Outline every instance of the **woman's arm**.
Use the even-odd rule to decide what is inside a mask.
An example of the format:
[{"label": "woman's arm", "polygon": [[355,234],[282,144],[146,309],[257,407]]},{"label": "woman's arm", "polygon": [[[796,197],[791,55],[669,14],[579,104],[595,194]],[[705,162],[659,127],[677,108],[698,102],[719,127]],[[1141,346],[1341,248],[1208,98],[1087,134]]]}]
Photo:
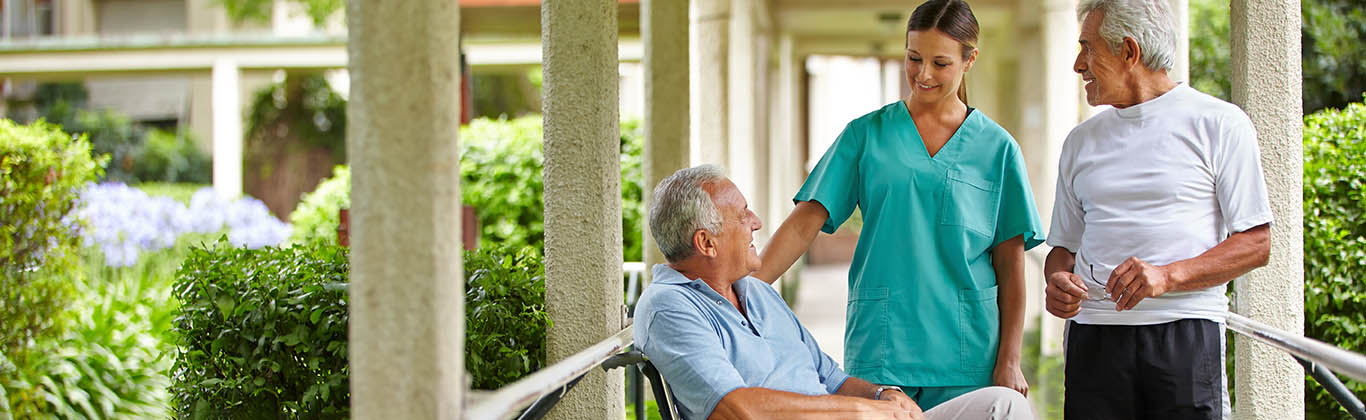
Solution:
[{"label": "woman's arm", "polygon": [[805,253],[829,215],[825,207],[815,200],[800,202],[769,240],[761,255],[762,266],[753,276],[767,283],[771,284],[789,269],[799,256]]},{"label": "woman's arm", "polygon": [[997,245],[992,251],[992,260],[999,287],[998,302],[1000,317],[1000,339],[993,377],[993,384],[1010,388],[1027,396],[1028,386],[1020,367],[1023,328],[1026,299],[1026,287],[1024,275],[1024,244],[1022,236],[1016,236]]}]

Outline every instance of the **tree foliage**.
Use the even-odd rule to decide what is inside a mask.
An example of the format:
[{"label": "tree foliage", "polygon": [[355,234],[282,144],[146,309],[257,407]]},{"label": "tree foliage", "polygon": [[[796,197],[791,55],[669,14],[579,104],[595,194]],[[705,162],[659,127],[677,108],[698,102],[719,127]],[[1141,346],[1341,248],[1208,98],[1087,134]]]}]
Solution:
[{"label": "tree foliage", "polygon": [[[1353,103],[1343,110],[1325,110],[1306,117],[1304,131],[1304,213],[1305,335],[1358,353],[1366,352],[1366,284],[1361,277],[1366,271],[1366,104]],[[1322,388],[1307,378],[1308,412],[1319,418],[1351,418]],[[1351,391],[1357,395],[1366,395],[1366,383],[1345,381]]]},{"label": "tree foliage", "polygon": [[[1366,89],[1366,50],[1360,47],[1366,40],[1366,3],[1356,0],[1303,0],[1301,4],[1302,14],[1301,39],[1303,75],[1303,107],[1306,114],[1329,108],[1340,109],[1359,98]],[[1231,98],[1229,2],[1217,0],[1191,0],[1190,5],[1191,38],[1190,42],[1191,82],[1195,88],[1226,100]]]},{"label": "tree foliage", "polygon": [[[272,16],[274,0],[216,0],[215,2],[223,7],[231,19],[238,22],[249,21],[268,21]],[[346,0],[287,0],[302,7],[304,12],[315,25],[321,26],[337,12],[344,10]]]},{"label": "tree foliage", "polygon": [[26,354],[34,342],[56,331],[55,321],[69,303],[69,280],[79,274],[76,253],[81,245],[80,231],[83,222],[75,217],[80,189],[99,176],[106,157],[94,158],[91,154],[91,146],[84,136],[74,137],[63,132],[57,126],[41,121],[23,127],[9,120],[0,120],[0,277],[0,342],[0,353],[17,365],[23,365]]}]

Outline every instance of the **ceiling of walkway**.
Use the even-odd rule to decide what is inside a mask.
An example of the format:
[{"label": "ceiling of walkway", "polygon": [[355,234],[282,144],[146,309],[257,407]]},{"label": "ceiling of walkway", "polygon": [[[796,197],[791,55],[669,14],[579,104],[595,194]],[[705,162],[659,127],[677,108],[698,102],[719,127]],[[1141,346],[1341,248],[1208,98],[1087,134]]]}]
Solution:
[{"label": "ceiling of walkway", "polygon": [[[803,54],[879,55],[897,58],[901,54],[905,21],[918,0],[769,0],[772,21],[778,30],[794,34]],[[538,41],[541,26],[540,0],[460,0],[462,32],[468,41],[482,43]],[[1019,0],[973,0],[971,4],[983,28],[1009,24],[1011,14]],[[619,38],[638,38],[640,27],[640,0],[618,0]]]}]

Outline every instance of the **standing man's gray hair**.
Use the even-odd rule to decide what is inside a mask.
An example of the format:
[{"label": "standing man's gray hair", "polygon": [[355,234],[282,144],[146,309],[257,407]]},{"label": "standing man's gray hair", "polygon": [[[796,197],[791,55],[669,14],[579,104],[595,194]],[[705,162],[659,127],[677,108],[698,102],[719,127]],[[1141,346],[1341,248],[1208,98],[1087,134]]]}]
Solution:
[{"label": "standing man's gray hair", "polygon": [[1124,38],[1134,38],[1140,49],[1141,63],[1150,70],[1171,70],[1175,65],[1176,39],[1176,25],[1172,9],[1166,0],[1082,0],[1078,6],[1077,13],[1079,21],[1084,21],[1091,12],[1100,11],[1105,14],[1099,28],[1099,35],[1107,41],[1111,50],[1118,55]]},{"label": "standing man's gray hair", "polygon": [[680,170],[664,179],[655,187],[649,209],[649,224],[651,232],[662,253],[670,263],[681,261],[693,255],[693,235],[699,229],[704,229],[712,233],[720,233],[722,226],[721,216],[711,197],[702,187],[706,184],[726,179],[724,172],[719,166],[707,164]]}]

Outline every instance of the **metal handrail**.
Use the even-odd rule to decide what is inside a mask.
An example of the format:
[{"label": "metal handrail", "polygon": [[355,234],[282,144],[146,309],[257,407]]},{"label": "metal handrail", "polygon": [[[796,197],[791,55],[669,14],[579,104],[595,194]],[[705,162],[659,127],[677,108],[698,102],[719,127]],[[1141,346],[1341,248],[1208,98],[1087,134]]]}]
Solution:
[{"label": "metal handrail", "polygon": [[465,412],[465,420],[505,420],[516,416],[518,412],[531,404],[539,398],[569,384],[600,365],[607,359],[625,349],[633,344],[633,326],[629,325],[617,333],[573,355],[504,387],[473,402]]},{"label": "metal handrail", "polygon": [[1311,361],[1339,373],[1360,381],[1366,381],[1366,356],[1348,351],[1332,345],[1296,334],[1291,334],[1238,314],[1229,312],[1227,318],[1227,325],[1236,332],[1289,353],[1299,358]]}]

